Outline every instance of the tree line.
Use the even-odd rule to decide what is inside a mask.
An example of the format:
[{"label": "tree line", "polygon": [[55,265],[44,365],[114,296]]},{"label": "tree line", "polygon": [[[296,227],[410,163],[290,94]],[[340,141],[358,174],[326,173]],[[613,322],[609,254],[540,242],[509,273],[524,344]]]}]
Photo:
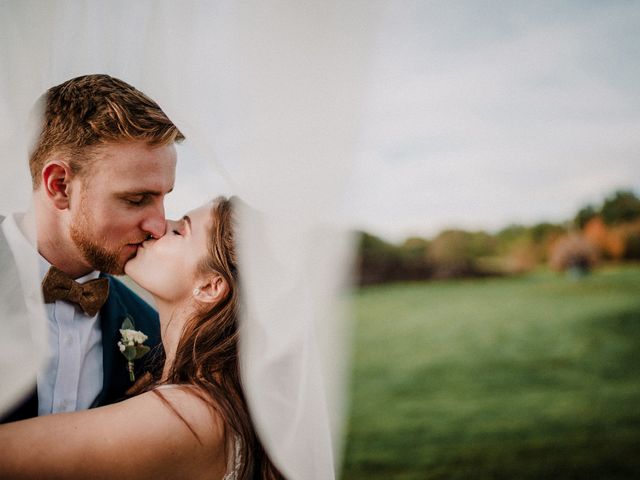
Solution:
[{"label": "tree line", "polygon": [[640,198],[631,190],[619,190],[606,197],[599,205],[587,205],[580,209],[573,218],[561,223],[541,223],[529,226],[521,225],[511,225],[495,233],[457,229],[447,229],[432,238],[410,237],[398,245],[366,232],[360,232],[357,267],[360,285],[397,281],[473,277],[522,274],[545,265],[559,271],[567,271],[577,275],[584,275],[599,264],[610,262],[640,261]]}]

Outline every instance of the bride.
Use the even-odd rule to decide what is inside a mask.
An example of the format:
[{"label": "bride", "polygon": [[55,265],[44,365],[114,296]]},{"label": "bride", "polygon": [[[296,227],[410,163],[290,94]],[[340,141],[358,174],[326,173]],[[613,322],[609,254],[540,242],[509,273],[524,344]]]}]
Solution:
[{"label": "bride", "polygon": [[168,221],[166,235],[157,240],[146,240],[134,258],[126,264],[125,272],[153,295],[159,313],[166,359],[161,378],[144,387],[142,393],[115,404],[84,411],[49,415],[0,426],[0,479],[51,478],[220,479],[283,478],[268,458],[255,432],[243,393],[238,362],[238,282],[233,232],[234,224],[234,200],[221,197],[192,211],[178,221]]}]

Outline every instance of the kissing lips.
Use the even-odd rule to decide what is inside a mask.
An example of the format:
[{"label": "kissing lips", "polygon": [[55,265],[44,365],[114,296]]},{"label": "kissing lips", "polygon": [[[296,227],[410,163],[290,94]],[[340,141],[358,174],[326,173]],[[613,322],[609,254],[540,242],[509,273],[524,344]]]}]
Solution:
[{"label": "kissing lips", "polygon": [[130,254],[128,258],[134,258],[137,253],[139,248],[142,248],[143,244],[143,242],[138,242],[136,243],[130,243],[125,245],[124,250],[125,250]]},{"label": "kissing lips", "polygon": [[145,248],[145,246],[149,246],[151,243],[152,242],[156,240],[151,238],[140,243],[141,248]]}]

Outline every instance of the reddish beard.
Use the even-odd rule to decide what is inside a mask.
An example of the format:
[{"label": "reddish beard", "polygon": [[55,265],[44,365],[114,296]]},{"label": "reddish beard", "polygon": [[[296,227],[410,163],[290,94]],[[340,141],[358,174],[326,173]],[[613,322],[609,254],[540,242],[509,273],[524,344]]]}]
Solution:
[{"label": "reddish beard", "polygon": [[[109,249],[97,242],[89,234],[92,230],[87,213],[82,208],[70,226],[70,237],[85,259],[95,270],[106,273],[117,275],[124,275],[124,264],[135,255],[135,253],[127,258],[121,259],[121,252],[129,243],[124,244],[114,249]],[[132,243],[139,243],[145,239],[140,240]]]}]

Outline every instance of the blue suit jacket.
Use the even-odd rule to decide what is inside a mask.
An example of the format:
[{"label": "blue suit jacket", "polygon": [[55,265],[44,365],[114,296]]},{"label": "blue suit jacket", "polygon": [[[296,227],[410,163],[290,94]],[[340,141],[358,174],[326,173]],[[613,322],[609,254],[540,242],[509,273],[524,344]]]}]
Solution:
[{"label": "blue suit jacket", "polygon": [[[124,398],[126,390],[132,386],[128,373],[126,359],[119,350],[117,344],[120,339],[119,329],[127,315],[134,321],[136,330],[141,331],[149,337],[145,344],[151,347],[151,351],[141,359],[135,361],[135,375],[137,379],[147,371],[155,375],[161,372],[164,361],[164,353],[161,343],[159,321],[157,312],[121,282],[112,276],[100,274],[109,279],[109,297],[100,311],[103,353],[103,389],[91,406],[95,407],[114,403]],[[38,400],[36,386],[24,400],[0,419],[0,423],[4,423],[38,416]],[[6,259],[8,255],[8,245],[0,229],[0,251]],[[0,223],[4,220],[0,216]]]}]

